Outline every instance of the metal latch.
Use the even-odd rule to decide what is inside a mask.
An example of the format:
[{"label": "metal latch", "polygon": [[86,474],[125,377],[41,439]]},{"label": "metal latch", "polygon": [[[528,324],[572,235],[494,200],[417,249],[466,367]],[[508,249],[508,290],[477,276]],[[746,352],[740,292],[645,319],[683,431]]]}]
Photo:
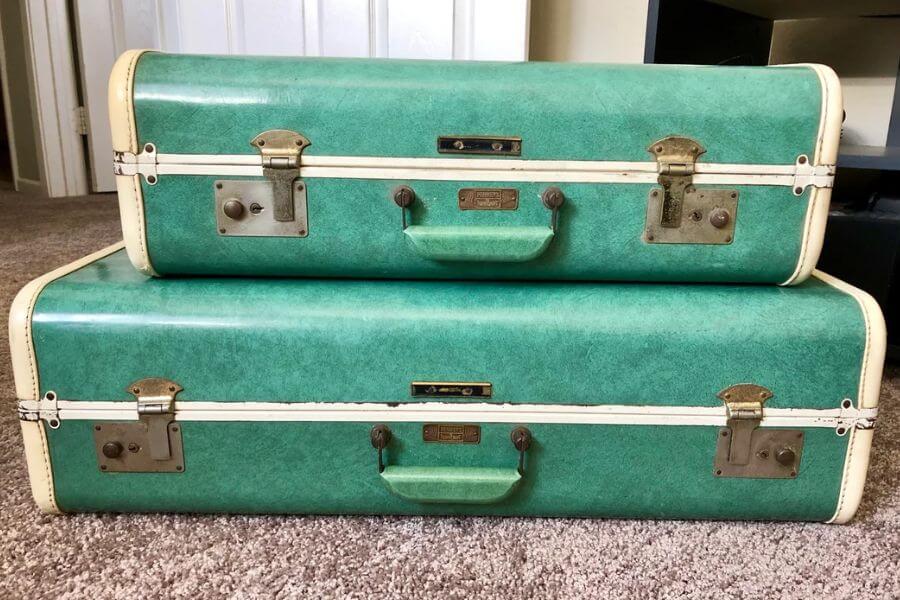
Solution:
[{"label": "metal latch", "polygon": [[258,149],[262,157],[263,175],[272,182],[274,196],[273,207],[273,216],[275,221],[282,222],[289,222],[295,219],[294,213],[293,182],[299,178],[301,157],[302,151],[310,144],[309,140],[300,134],[289,130],[269,130],[259,134],[251,141],[251,145]]},{"label": "metal latch", "polygon": [[94,428],[95,446],[100,470],[107,472],[182,472],[184,468],[182,437],[180,425],[175,421],[175,397],[183,388],[176,383],[162,378],[146,378],[133,383],[128,388],[128,392],[136,397],[138,422],[118,423],[95,423]]},{"label": "metal latch", "polygon": [[652,243],[730,244],[733,240],[738,194],[737,190],[707,189],[698,190],[694,185],[693,178],[698,158],[707,151],[700,143],[687,137],[669,136],[652,144],[647,150],[657,159],[659,173],[657,179],[661,189],[652,189],[649,196],[644,241]]},{"label": "metal latch", "polygon": [[714,470],[715,475],[721,477],[770,478],[792,478],[797,476],[803,444],[803,432],[798,430],[772,429],[761,429],[764,403],[774,396],[766,387],[754,384],[737,384],[720,391],[717,396],[725,403],[727,419],[726,427],[719,431]]}]

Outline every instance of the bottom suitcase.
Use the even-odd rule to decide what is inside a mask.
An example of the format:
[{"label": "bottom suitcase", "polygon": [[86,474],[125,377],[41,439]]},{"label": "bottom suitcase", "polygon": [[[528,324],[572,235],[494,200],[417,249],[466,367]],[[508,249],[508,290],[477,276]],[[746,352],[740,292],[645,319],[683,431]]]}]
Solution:
[{"label": "bottom suitcase", "polygon": [[118,245],[31,282],[12,306],[10,333],[21,422],[33,495],[44,511],[141,511],[542,515],[847,521],[859,505],[867,466],[885,346],[883,318],[871,297],[822,273],[793,289],[757,286],[203,279],[149,279],[135,272]]}]

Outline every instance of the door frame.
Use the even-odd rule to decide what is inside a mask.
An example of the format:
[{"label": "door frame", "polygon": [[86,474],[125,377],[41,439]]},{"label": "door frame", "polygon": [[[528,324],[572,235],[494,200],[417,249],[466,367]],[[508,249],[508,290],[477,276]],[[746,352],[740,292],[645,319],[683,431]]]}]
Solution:
[{"label": "door frame", "polygon": [[[86,161],[83,147],[81,106],[76,79],[74,47],[70,32],[70,18],[67,2],[39,0],[21,0],[26,42],[25,57],[29,81],[19,83],[30,87],[32,102],[32,112],[41,181],[26,180],[18,177],[18,166],[15,152],[11,111],[7,110],[7,126],[16,190],[37,193],[52,197],[83,195],[89,192]],[[5,105],[8,109],[10,94],[4,47],[0,43],[0,68],[4,74],[2,89]]]}]

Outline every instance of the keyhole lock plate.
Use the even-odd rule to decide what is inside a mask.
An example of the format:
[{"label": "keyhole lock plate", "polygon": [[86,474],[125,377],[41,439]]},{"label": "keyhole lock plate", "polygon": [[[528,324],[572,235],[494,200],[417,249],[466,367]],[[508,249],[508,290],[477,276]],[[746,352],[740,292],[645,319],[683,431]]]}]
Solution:
[{"label": "keyhole lock plate", "polygon": [[295,179],[292,184],[293,220],[283,221],[275,219],[275,205],[274,182],[266,180],[218,180],[213,183],[215,201],[214,205],[217,233],[222,236],[293,237],[307,237],[309,233],[307,213],[307,188],[303,179]]}]

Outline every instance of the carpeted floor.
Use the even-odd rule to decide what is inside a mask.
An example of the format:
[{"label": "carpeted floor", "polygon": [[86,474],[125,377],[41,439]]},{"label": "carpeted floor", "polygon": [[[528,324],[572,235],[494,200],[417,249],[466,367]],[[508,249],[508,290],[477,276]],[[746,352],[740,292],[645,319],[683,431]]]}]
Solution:
[{"label": "carpeted floor", "polygon": [[[32,503],[22,454],[7,343],[0,344],[0,386],[4,402],[0,422],[0,598],[138,598],[181,597],[294,598],[298,597],[547,598],[899,598],[900,586],[900,370],[888,370],[865,499],[856,520],[849,525],[706,522],[669,522],[559,519],[282,517],[114,515],[43,516]],[[71,200],[36,200],[0,190],[0,295],[5,316],[14,293],[32,278],[120,238],[114,196],[100,196]]]}]

